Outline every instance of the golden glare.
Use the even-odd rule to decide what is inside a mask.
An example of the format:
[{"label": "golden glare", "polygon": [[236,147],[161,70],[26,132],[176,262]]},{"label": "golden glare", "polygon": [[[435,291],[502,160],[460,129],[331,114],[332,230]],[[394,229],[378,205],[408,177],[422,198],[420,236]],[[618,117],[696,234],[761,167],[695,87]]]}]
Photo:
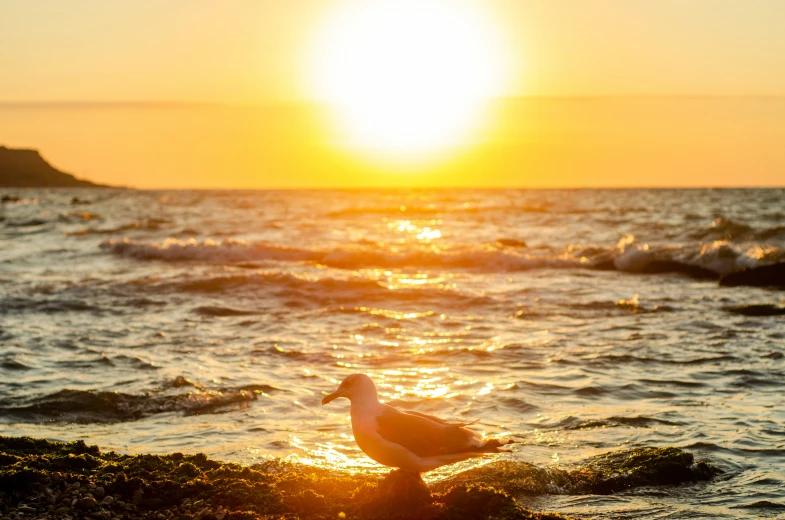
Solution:
[{"label": "golden glare", "polygon": [[340,144],[387,159],[409,161],[435,157],[467,143],[482,124],[486,106],[491,97],[502,94],[505,69],[505,54],[498,29],[480,3],[458,0],[364,0],[346,4],[329,17],[315,40],[309,68],[311,94],[326,102],[339,129]]}]

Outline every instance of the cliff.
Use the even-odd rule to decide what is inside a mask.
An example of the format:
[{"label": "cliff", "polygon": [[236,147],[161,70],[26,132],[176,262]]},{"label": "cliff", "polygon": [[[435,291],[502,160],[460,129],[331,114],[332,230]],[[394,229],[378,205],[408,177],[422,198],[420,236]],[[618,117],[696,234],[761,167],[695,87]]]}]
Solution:
[{"label": "cliff", "polygon": [[5,187],[101,187],[89,181],[77,179],[73,175],[59,171],[44,160],[37,150],[19,149],[11,149],[0,145],[0,186]]}]

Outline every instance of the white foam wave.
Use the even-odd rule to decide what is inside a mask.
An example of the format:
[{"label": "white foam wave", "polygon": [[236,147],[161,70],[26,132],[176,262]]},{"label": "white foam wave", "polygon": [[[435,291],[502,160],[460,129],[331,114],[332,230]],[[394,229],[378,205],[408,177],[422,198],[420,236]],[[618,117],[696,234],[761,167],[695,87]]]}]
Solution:
[{"label": "white foam wave", "polygon": [[546,267],[574,267],[580,264],[581,260],[570,255],[549,257],[531,255],[491,245],[442,248],[433,246],[409,247],[374,245],[353,245],[332,249],[306,249],[289,247],[266,243],[252,243],[234,240],[179,240],[171,238],[159,243],[130,240],[107,240],[101,243],[101,248],[114,254],[144,260],[157,260],[173,262],[190,261],[218,264],[271,260],[315,263],[331,267],[351,269],[366,268],[436,268],[498,270],[512,271]]},{"label": "white foam wave", "polygon": [[101,248],[113,254],[143,260],[221,264],[268,261],[308,263],[343,269],[379,268],[384,269],[436,269],[445,270],[462,269],[486,272],[520,271],[543,268],[590,268],[611,269],[634,273],[653,273],[676,272],[702,277],[715,277],[742,269],[785,261],[785,249],[773,245],[737,244],[727,241],[716,241],[704,244],[651,246],[638,243],[633,236],[625,236],[612,248],[569,246],[560,254],[531,254],[521,250],[501,247],[495,244],[440,247],[432,245],[416,245],[408,246],[377,244],[352,244],[330,249],[307,249],[260,242],[248,242],[236,240],[180,240],[171,238],[159,243],[130,240],[107,240],[101,243]]}]

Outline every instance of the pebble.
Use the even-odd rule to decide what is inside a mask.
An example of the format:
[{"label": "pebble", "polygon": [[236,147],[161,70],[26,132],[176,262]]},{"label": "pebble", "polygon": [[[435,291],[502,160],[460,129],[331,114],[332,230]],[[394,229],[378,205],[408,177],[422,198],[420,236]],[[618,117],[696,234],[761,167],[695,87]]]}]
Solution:
[{"label": "pebble", "polygon": [[91,497],[83,498],[77,501],[76,506],[81,509],[94,509],[98,507],[98,503],[95,499]]}]

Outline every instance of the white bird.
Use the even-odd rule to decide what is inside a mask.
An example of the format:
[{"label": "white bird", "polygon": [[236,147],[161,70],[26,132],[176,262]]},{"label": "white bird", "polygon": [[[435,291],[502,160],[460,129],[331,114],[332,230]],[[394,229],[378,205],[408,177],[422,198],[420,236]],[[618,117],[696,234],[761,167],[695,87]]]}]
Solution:
[{"label": "white bird", "polygon": [[491,453],[506,452],[499,447],[515,442],[511,440],[485,439],[479,433],[464,427],[474,423],[458,423],[445,421],[436,417],[411,411],[402,411],[378,401],[376,386],[366,374],[353,374],[345,378],[335,392],[323,398],[322,406],[340,397],[347,397],[351,403],[352,428],[355,440],[362,451],[372,459],[384,465],[418,473],[430,471],[438,467]]}]

